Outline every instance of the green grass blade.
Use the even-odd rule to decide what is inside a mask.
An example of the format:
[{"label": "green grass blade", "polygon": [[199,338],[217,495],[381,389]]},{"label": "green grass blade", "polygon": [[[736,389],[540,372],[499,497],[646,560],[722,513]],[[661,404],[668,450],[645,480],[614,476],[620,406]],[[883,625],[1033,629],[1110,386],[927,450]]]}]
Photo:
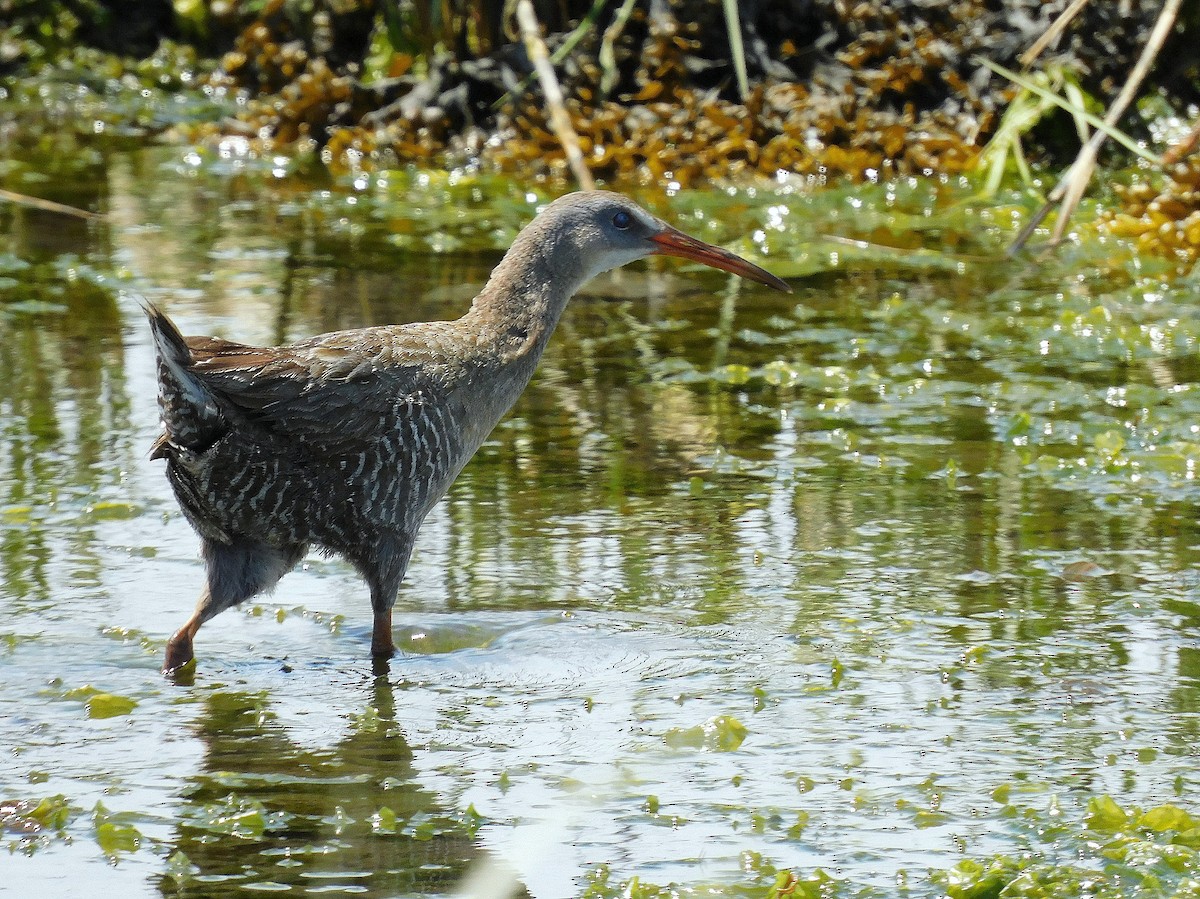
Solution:
[{"label": "green grass blade", "polygon": [[1157,166],[1161,164],[1161,157],[1142,147],[1130,136],[1106,123],[1100,118],[1074,104],[1055,93],[1046,89],[1031,79],[1027,78],[985,58],[976,56],[975,61],[1030,92],[1056,105],[1088,123],[1137,155]]},{"label": "green grass blade", "polygon": [[735,69],[740,98],[744,101],[749,94],[748,79],[738,8],[736,0],[723,0],[723,5],[731,53]]}]

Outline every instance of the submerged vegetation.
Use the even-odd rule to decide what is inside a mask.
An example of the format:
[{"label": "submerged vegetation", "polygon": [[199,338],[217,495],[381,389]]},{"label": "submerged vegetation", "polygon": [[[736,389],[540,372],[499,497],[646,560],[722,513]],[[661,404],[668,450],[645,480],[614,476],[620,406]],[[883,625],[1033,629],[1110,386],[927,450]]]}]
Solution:
[{"label": "submerged vegetation", "polygon": [[[963,860],[948,870],[932,872],[928,879],[949,899],[1062,899],[1081,896],[1111,899],[1189,899],[1200,895],[1200,820],[1172,803],[1145,810],[1123,808],[1107,795],[1090,798],[1085,809],[1064,809],[1057,794],[1044,792],[1040,784],[1022,784],[997,788],[993,798],[1003,807],[1001,815],[1019,822],[1027,851],[983,861]],[[692,887],[684,893],[691,896],[760,896],[768,899],[881,899],[889,895],[927,895],[921,884],[926,872],[902,871],[896,877],[896,893],[851,889],[820,869],[802,878],[787,870],[781,871],[757,853],[744,852],[741,860],[749,880],[734,890],[717,885]],[[590,872],[584,899],[666,899],[682,894],[677,885],[656,885],[638,877],[615,883],[608,868],[601,865]],[[1044,849],[1053,845],[1053,859],[1046,859]],[[1014,797],[1023,790],[1022,801]],[[1037,796],[1039,804],[1027,801]]]}]

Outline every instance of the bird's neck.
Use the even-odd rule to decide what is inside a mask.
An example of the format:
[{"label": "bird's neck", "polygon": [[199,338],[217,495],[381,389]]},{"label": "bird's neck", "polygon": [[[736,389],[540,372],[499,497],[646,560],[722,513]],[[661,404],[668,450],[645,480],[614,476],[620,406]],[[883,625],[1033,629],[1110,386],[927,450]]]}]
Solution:
[{"label": "bird's neck", "polygon": [[488,282],[474,301],[463,321],[482,340],[482,346],[498,363],[505,366],[528,367],[531,374],[572,295],[582,286],[584,275],[574,260],[569,260],[567,269],[550,261],[563,255],[549,252],[548,248],[519,239],[494,270]]}]

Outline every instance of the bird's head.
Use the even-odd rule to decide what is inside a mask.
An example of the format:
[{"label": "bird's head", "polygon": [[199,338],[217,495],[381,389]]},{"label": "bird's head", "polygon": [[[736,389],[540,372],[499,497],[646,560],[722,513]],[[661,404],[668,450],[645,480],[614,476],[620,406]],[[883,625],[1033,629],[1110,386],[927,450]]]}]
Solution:
[{"label": "bird's head", "polygon": [[584,191],[567,195],[550,204],[538,217],[543,225],[542,236],[554,244],[555,263],[578,269],[581,284],[601,273],[651,255],[670,255],[705,264],[769,286],[775,289],[790,292],[791,288],[776,276],[730,252],[687,235],[652,215],[624,196],[606,191]]}]

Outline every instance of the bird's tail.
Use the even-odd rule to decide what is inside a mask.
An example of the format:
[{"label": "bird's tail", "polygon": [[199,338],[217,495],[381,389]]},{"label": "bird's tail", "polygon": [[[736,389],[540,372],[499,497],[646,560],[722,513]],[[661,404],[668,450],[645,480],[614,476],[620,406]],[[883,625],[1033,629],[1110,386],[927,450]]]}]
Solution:
[{"label": "bird's tail", "polygon": [[164,433],[155,443],[150,458],[162,458],[173,449],[201,453],[215,442],[224,430],[222,417],[214,394],[192,368],[193,356],[184,338],[172,321],[159,308],[145,301],[143,307],[149,320],[157,357],[158,399]]}]

